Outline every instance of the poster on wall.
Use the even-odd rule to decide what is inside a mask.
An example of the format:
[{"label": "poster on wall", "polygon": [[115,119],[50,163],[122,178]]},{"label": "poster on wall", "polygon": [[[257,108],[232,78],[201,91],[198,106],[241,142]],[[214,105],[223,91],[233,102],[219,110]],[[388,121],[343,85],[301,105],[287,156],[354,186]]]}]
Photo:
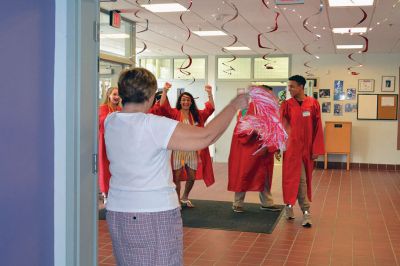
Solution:
[{"label": "poster on wall", "polygon": [[336,101],[345,100],[345,96],[343,86],[344,83],[343,80],[335,80],[334,83],[334,100]]},{"label": "poster on wall", "polygon": [[347,100],[355,100],[356,98],[356,89],[354,88],[349,88],[348,90],[347,88],[346,99]]},{"label": "poster on wall", "polygon": [[342,104],[334,104],[334,115],[337,116],[343,116],[343,108]]},{"label": "poster on wall", "polygon": [[322,105],[322,109],[321,107],[322,113],[331,113],[331,102],[323,102]]},{"label": "poster on wall", "polygon": [[330,98],[330,89],[320,89],[319,92],[319,98]]},{"label": "poster on wall", "polygon": [[350,113],[352,112],[355,113],[357,112],[357,104],[355,103],[346,103],[345,106],[345,112]]}]

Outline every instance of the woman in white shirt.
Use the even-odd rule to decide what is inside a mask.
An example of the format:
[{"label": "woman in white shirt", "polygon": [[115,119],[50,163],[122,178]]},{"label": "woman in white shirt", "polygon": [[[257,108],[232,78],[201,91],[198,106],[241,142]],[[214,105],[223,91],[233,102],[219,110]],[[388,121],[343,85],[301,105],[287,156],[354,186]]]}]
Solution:
[{"label": "woman in white shirt", "polygon": [[105,121],[105,139],[108,157],[110,164],[111,179],[107,207],[107,220],[113,244],[114,253],[118,265],[183,265],[182,223],[180,211],[180,206],[173,181],[170,160],[170,150],[177,150],[187,151],[203,149],[213,143],[220,137],[227,127],[238,109],[246,108],[248,104],[248,96],[243,94],[236,97],[205,127],[201,128],[147,113],[152,104],[157,88],[157,82],[153,74],[144,68],[134,68],[121,73],[118,84],[120,96],[122,100],[123,108],[121,112],[112,113]]}]

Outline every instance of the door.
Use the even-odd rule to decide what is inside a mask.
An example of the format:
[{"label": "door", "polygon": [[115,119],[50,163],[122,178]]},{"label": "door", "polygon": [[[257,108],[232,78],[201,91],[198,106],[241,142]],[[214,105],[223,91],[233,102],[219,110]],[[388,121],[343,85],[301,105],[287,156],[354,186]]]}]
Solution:
[{"label": "door", "polygon": [[55,158],[54,243],[54,265],[75,265],[82,266],[97,265],[97,178],[96,173],[97,131],[98,66],[99,48],[98,28],[99,9],[98,0],[74,0],[68,1],[56,0],[56,12],[55,69],[54,79],[55,89],[54,97],[55,135]]}]

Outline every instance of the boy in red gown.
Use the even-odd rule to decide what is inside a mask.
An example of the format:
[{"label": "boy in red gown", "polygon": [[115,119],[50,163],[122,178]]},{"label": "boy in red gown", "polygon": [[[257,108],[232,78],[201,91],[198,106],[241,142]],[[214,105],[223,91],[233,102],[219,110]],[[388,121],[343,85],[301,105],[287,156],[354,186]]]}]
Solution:
[{"label": "boy in red gown", "polygon": [[320,104],[312,97],[306,96],[304,92],[304,88],[306,81],[304,77],[296,75],[289,78],[288,88],[292,98],[283,102],[280,109],[282,122],[289,136],[286,150],[283,154],[282,181],[284,204],[286,204],[285,211],[286,218],[289,220],[294,219],[293,206],[297,199],[303,213],[303,220],[302,225],[305,227],[311,227],[310,202],[312,198],[312,176],[314,161],[320,155],[324,154],[324,142],[321,118]]},{"label": "boy in red gown", "polygon": [[[259,191],[259,196],[261,204],[260,209],[271,211],[280,211],[280,208],[274,205],[273,199],[270,190],[271,190],[274,162],[274,148],[264,149],[253,155],[260,147],[263,144],[257,139],[258,137],[256,133],[251,135],[234,133],[232,139],[228,165],[228,190],[235,192],[233,206],[232,205],[233,211],[239,213],[244,212],[243,206],[245,197],[247,191]],[[243,110],[239,113],[236,126],[234,132],[235,132],[239,124],[240,118],[246,115],[252,115],[255,113],[254,106],[251,102],[248,109],[249,110]],[[268,92],[272,93],[272,88],[268,86],[264,85],[263,86]]]}]

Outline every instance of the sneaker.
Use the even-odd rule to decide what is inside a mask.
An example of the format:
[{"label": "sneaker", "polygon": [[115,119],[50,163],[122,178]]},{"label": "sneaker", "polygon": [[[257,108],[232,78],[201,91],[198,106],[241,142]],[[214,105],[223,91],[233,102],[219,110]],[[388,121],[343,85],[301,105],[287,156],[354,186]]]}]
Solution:
[{"label": "sneaker", "polygon": [[237,213],[243,213],[244,211],[243,207],[237,206],[232,206],[233,211]]},{"label": "sneaker", "polygon": [[303,215],[303,219],[302,224],[303,227],[307,227],[308,228],[312,226],[311,215],[308,211],[305,211]]},{"label": "sneaker", "polygon": [[287,220],[291,220],[295,218],[293,208],[291,205],[286,205],[285,208],[285,216]]},{"label": "sneaker", "polygon": [[261,204],[260,209],[262,210],[276,212],[281,211],[281,208],[275,205],[267,206],[262,206]]}]

